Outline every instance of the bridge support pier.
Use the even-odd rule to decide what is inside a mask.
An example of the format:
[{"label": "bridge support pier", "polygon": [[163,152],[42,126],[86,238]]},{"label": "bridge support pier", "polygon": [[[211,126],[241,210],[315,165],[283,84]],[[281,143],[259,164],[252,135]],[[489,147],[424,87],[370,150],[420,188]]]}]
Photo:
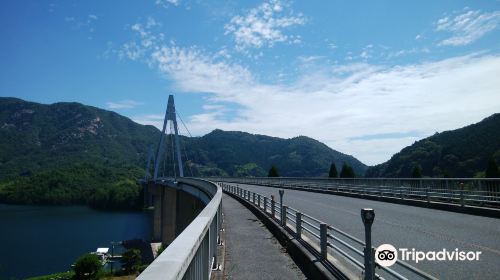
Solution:
[{"label": "bridge support pier", "polygon": [[153,241],[161,241],[165,245],[169,244],[176,238],[177,210],[177,190],[175,189],[155,186],[150,187],[154,195]]}]

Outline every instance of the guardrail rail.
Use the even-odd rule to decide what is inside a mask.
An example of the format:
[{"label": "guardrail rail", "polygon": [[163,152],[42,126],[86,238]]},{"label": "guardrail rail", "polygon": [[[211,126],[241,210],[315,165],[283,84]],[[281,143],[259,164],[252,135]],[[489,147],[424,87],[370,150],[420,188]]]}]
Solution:
[{"label": "guardrail rail", "polygon": [[221,182],[228,182],[244,184],[251,184],[282,188],[304,189],[330,191],[376,197],[385,197],[394,198],[402,200],[411,200],[446,203],[462,206],[466,206],[500,208],[500,179],[486,178],[477,179],[473,178],[376,178],[304,178],[282,177],[273,178],[265,177],[246,178],[218,177],[210,180]]},{"label": "guardrail rail", "polygon": [[219,234],[221,226],[222,212],[222,189],[217,185],[209,181],[198,179],[180,178],[178,181],[190,187],[196,188],[210,197],[211,199],[201,212],[147,268],[136,278],[142,280],[165,279],[210,279],[212,269],[217,265],[217,245],[220,244]]}]

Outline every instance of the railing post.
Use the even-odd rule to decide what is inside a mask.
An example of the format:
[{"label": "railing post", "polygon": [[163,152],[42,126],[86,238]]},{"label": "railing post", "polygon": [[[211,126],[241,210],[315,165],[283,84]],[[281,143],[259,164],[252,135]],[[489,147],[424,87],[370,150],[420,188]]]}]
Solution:
[{"label": "railing post", "polygon": [[300,212],[296,212],[296,237],[297,239],[301,239],[302,221],[302,213]]},{"label": "railing post", "polygon": [[375,279],[375,264],[374,253],[372,249],[371,234],[371,227],[373,223],[375,216],[374,210],[369,208],[361,209],[361,215],[362,219],[365,229],[365,238],[364,259],[365,275],[364,280],[371,280]]},{"label": "railing post", "polygon": [[327,236],[327,226],[325,223],[321,223],[320,226],[320,251],[321,259],[326,260],[327,258],[327,241],[328,243]]},{"label": "railing post", "polygon": [[281,222],[283,227],[286,227],[287,212],[287,208],[289,208],[285,205],[283,205],[282,210],[282,220]]},{"label": "railing post", "polygon": [[258,208],[260,208],[261,202],[261,196],[259,193],[257,197],[258,199]]},{"label": "railing post", "polygon": [[283,220],[283,216],[282,218],[283,212],[283,200],[284,190],[282,189],[279,190],[280,200],[280,209],[281,215],[280,219]]},{"label": "railing post", "polygon": [[465,203],[464,198],[464,184],[462,183],[460,183],[460,202],[462,207],[464,207]]},{"label": "railing post", "polygon": [[430,193],[430,187],[428,187],[430,186],[426,187],[426,194],[427,202],[430,203],[430,196],[429,191]]},{"label": "railing post", "polygon": [[264,210],[264,213],[268,214],[267,213],[267,198],[268,197],[264,196],[264,206],[263,204],[264,208],[263,206]]},{"label": "railing post", "polygon": [[253,193],[253,204],[255,204],[256,200],[256,193]]},{"label": "railing post", "polygon": [[274,195],[271,195],[271,214],[274,219],[275,216],[275,204]]}]

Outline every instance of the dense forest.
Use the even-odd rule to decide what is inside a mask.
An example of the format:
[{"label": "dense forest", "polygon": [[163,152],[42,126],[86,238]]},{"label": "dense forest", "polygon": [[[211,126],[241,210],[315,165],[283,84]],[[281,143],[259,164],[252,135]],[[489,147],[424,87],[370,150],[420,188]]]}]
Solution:
[{"label": "dense forest", "polygon": [[389,161],[369,168],[366,173],[367,177],[413,177],[417,176],[432,177],[485,177],[485,171],[489,163],[487,162],[500,162],[500,114],[497,113],[477,123],[455,130],[442,132],[416,142],[412,145],[403,149],[392,157]]},{"label": "dense forest", "polygon": [[[47,105],[10,98],[0,98],[0,202],[48,204],[85,204],[107,208],[140,208],[138,196],[141,188],[136,180],[144,177],[148,153],[158,145],[160,132],[156,127],[140,125],[116,113],[77,103],[58,103]],[[358,176],[362,176],[367,167],[354,157],[340,153],[313,139],[303,136],[287,139],[238,132],[214,131],[202,137],[181,137],[182,154],[186,176],[265,176],[272,165],[278,166],[281,176],[327,176],[332,162],[340,166],[345,162],[350,165]],[[160,175],[172,176],[171,158],[166,152]],[[166,137],[167,146],[171,144],[171,139]]]}]

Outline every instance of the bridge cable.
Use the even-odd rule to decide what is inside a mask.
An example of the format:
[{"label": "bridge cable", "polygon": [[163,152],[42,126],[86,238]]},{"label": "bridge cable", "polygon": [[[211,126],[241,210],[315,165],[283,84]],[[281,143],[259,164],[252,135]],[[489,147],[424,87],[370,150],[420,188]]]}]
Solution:
[{"label": "bridge cable", "polygon": [[173,168],[174,178],[178,177],[177,176],[176,170],[175,157],[174,141],[173,136],[174,138],[173,129],[173,125],[171,125],[170,128],[170,134],[172,146],[172,154]]},{"label": "bridge cable", "polygon": [[[164,159],[163,162],[163,167],[161,171],[162,173],[162,177],[165,177],[165,163],[166,159]],[[166,136],[163,140],[165,144],[169,143],[167,142],[167,138]],[[167,153],[167,150],[163,150],[165,151],[160,151],[163,153]],[[167,145],[166,147],[168,147]]]},{"label": "bridge cable", "polygon": [[[187,163],[189,162],[189,158],[188,157],[186,145],[184,145],[183,148],[184,148],[184,152],[186,159],[186,163],[190,171],[192,177],[194,177],[194,174],[192,170],[191,164]],[[186,130],[190,138],[194,138],[193,137],[189,130],[185,124],[182,119],[179,111],[177,110],[176,112],[183,126]]]},{"label": "bridge cable", "polygon": [[179,118],[181,121],[181,122],[191,138],[192,138],[192,136],[189,130],[183,121],[180,114],[178,110],[176,112],[179,117]]}]

